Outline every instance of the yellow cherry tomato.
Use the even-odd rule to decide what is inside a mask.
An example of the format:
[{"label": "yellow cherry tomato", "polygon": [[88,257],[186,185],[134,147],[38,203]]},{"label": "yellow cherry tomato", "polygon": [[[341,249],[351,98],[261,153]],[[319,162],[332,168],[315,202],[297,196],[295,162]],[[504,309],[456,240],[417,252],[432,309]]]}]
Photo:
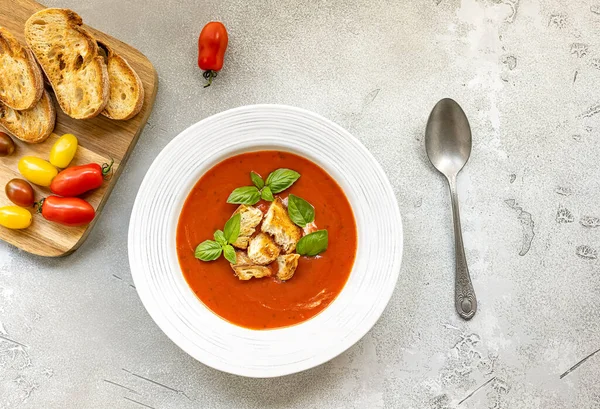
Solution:
[{"label": "yellow cherry tomato", "polygon": [[63,134],[55,143],[51,149],[49,159],[50,163],[58,168],[64,169],[68,166],[74,157],[78,146],[78,141],[76,137],[72,134]]},{"label": "yellow cherry tomato", "polygon": [[31,156],[25,156],[20,159],[18,166],[19,172],[30,182],[40,186],[50,186],[52,180],[58,173],[57,168],[45,160]]},{"label": "yellow cherry tomato", "polygon": [[10,229],[23,229],[27,228],[31,225],[32,221],[32,214],[26,209],[22,208],[18,206],[6,206],[0,208],[0,225]]}]

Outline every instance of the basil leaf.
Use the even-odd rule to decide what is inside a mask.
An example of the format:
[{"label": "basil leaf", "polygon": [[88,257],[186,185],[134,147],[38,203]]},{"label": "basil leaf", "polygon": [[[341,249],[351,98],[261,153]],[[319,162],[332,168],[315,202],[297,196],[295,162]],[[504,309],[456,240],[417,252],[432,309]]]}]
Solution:
[{"label": "basil leaf", "polygon": [[271,190],[269,186],[265,186],[262,190],[261,194],[261,198],[264,200],[269,201],[274,201],[274,198]]},{"label": "basil leaf", "polygon": [[236,253],[234,249],[230,244],[223,246],[223,252],[224,256],[230,263],[235,265],[237,262],[237,258]]},{"label": "basil leaf", "polygon": [[263,188],[265,184],[262,178],[256,173],[252,171],[251,170],[250,176],[253,183],[258,189],[262,189]]},{"label": "basil leaf", "polygon": [[215,260],[221,256],[222,248],[220,244],[214,241],[210,240],[206,240],[198,245],[195,250],[195,257],[203,261],[210,261]]},{"label": "basil leaf", "polygon": [[274,171],[270,173],[266,181],[266,185],[270,187],[272,193],[275,194],[279,193],[288,188],[301,176],[298,172],[288,169],[282,168]]},{"label": "basil leaf", "polygon": [[219,230],[217,230],[216,232],[215,230],[214,237],[215,241],[222,246],[228,244],[224,234],[223,231]]},{"label": "basil leaf", "polygon": [[301,238],[296,247],[296,252],[301,255],[310,256],[315,256],[322,252],[326,250],[328,246],[328,234],[327,230],[320,230],[309,234]]},{"label": "basil leaf", "polygon": [[310,203],[303,199],[290,193],[288,197],[288,214],[291,220],[297,225],[303,228],[308,224],[314,221],[315,217],[315,213],[314,208]]},{"label": "basil leaf", "polygon": [[234,243],[237,239],[239,235],[241,226],[241,214],[237,213],[229,219],[226,223],[224,227],[224,237],[228,243]]},{"label": "basil leaf", "polygon": [[241,204],[252,205],[257,203],[260,199],[260,193],[258,189],[254,186],[247,186],[243,187],[237,188],[228,196],[227,203],[234,204]]}]

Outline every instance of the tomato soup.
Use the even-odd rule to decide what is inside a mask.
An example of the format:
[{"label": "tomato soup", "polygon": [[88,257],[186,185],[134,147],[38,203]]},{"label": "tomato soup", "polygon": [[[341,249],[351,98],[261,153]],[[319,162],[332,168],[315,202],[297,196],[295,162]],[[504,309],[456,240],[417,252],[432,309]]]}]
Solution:
[{"label": "tomato soup", "polygon": [[[251,329],[269,329],[289,326],[308,320],[326,308],[340,293],[350,274],[355,258],[357,243],[356,225],[351,207],[340,186],[322,168],[308,160],[290,153],[275,151],[260,151],[241,154],[227,159],[219,163],[202,176],[193,188],[185,202],[178,223],[176,243],[179,262],[185,279],[202,303],[217,315],[234,324]],[[226,203],[228,196],[236,187],[251,186],[250,171],[255,172],[266,179],[270,172],[280,168],[292,169],[302,176],[288,189],[278,194],[284,200],[290,194],[301,197],[313,205],[315,212],[315,223],[318,229],[326,229],[328,233],[328,249],[315,257],[300,257],[295,274],[287,281],[280,281],[274,276],[241,280],[235,275],[228,261],[222,256],[214,261],[202,261],[195,258],[194,252],[198,244],[212,238],[215,231],[221,229],[239,205]],[[265,212],[271,204],[262,200],[253,206]]]}]

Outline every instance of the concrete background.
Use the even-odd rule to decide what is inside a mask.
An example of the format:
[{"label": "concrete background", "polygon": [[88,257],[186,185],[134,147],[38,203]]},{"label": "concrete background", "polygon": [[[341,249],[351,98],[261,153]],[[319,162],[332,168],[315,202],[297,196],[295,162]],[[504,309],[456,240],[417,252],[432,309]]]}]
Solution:
[{"label": "concrete background", "polygon": [[[66,259],[35,258],[0,242],[0,408],[422,408],[600,408],[600,353],[567,371],[600,347],[600,226],[600,169],[597,162],[600,154],[600,1],[533,0],[311,1],[280,0],[266,1],[48,0],[46,5],[73,8],[90,24],[142,50],[156,66],[161,84],[153,114],[96,227],[80,250]],[[197,121],[225,109],[253,103],[285,103],[313,110],[335,121],[359,138],[383,165],[395,189],[405,224],[405,253],[400,279],[388,308],[372,331],[350,350],[325,365],[297,375],[271,380],[244,379],[210,370],[178,349],[149,318],[131,284],[127,255],[127,225],[136,192],[151,161],[176,134]],[[423,138],[426,119],[436,100],[449,96],[460,102],[471,121],[474,144],[472,157],[458,181],[466,252],[479,302],[479,312],[471,322],[462,322],[453,311],[453,247],[449,198],[444,181],[426,160]],[[203,25],[210,20],[222,20],[231,34],[225,67],[208,90],[196,65],[196,40]]]}]

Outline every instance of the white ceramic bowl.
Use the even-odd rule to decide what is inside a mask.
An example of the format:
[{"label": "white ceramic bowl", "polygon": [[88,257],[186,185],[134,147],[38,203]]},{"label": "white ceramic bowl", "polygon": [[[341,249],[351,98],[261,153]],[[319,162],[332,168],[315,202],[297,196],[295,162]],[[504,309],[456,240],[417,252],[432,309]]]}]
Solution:
[{"label": "white ceramic bowl", "polygon": [[[380,317],[392,294],[399,274],[403,245],[402,223],[395,195],[386,176],[378,163],[362,144],[341,127],[314,113],[293,107],[276,105],[256,105],[237,108],[209,117],[188,128],[171,141],[156,158],[140,187],[131,216],[128,241],[130,266],[137,291],[148,312],[169,338],[190,355],[207,365],[222,371],[249,377],[274,377],[302,371],[326,362],[346,350],[367,333]],[[197,180],[215,164],[233,155],[255,150],[281,150],[298,154],[320,165],[339,183],[349,199],[357,223],[358,241],[356,260],[347,283],[338,297],[322,312],[306,322],[287,328],[260,331],[247,329],[230,324],[207,309],[188,286],[180,269],[175,246],[178,218],[186,197]]]}]

